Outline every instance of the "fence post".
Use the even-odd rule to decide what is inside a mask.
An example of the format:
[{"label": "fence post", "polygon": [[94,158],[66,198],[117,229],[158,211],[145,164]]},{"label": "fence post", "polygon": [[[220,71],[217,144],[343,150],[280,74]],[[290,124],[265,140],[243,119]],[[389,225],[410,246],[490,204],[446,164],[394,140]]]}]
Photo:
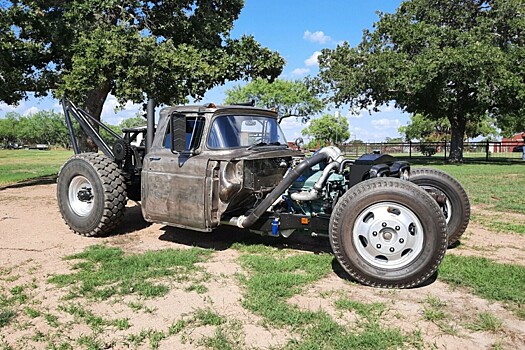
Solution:
[{"label": "fence post", "polygon": [[412,159],[411,154],[412,156],[412,142],[410,139],[409,144],[409,159]]},{"label": "fence post", "polygon": [[446,163],[447,157],[447,141],[445,141],[444,144],[444,159]]},{"label": "fence post", "polygon": [[488,161],[489,157],[489,142],[487,139],[486,144],[486,161]]}]

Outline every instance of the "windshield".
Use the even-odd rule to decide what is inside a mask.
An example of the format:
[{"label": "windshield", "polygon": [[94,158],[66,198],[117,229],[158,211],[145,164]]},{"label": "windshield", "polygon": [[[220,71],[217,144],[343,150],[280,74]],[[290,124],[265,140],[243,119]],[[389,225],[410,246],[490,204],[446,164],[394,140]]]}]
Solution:
[{"label": "windshield", "polygon": [[275,118],[258,115],[225,115],[215,118],[212,124],[208,140],[208,147],[214,149],[220,149],[256,146],[277,145],[288,145],[280,127]]}]

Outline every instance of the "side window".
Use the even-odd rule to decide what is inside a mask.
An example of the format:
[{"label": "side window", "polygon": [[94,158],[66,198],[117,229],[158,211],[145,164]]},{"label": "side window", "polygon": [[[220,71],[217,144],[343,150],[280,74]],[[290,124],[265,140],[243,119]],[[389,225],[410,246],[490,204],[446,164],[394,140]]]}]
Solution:
[{"label": "side window", "polygon": [[[186,151],[194,150],[199,147],[202,138],[205,122],[205,117],[186,117]],[[168,124],[167,130],[164,139],[164,147],[170,149],[171,147],[171,134],[170,125]]]}]

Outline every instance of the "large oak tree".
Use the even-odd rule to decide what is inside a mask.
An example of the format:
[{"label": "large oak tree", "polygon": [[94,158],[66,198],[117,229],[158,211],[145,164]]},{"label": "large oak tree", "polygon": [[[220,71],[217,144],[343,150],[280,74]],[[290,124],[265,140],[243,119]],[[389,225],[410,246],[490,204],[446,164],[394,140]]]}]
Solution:
[{"label": "large oak tree", "polygon": [[229,34],[244,4],[243,0],[155,0],[151,1],[131,0],[31,0],[9,1],[0,0],[0,100],[10,104],[15,103],[26,97],[28,92],[34,92],[37,97],[51,92],[58,97],[65,95],[82,105],[93,115],[99,118],[105,100],[110,92],[121,101],[145,102],[146,98],[154,98],[160,103],[173,104],[185,102],[188,96],[198,99],[209,89],[226,81],[261,77],[272,80],[280,74],[284,61],[279,54],[263,47],[251,35],[232,40]]},{"label": "large oak tree", "polygon": [[331,99],[338,104],[349,104],[353,107],[373,109],[382,104],[394,101],[396,106],[410,113],[418,113],[432,120],[448,118],[451,128],[451,146],[450,161],[462,162],[464,140],[467,122],[475,124],[488,115],[496,120],[499,126],[505,129],[524,127],[525,95],[525,2],[521,0],[413,0],[403,2],[394,14],[381,13],[372,30],[365,30],[361,44],[353,48],[347,42],[333,50],[325,49],[319,58],[320,72],[317,81],[324,91],[331,92]]}]

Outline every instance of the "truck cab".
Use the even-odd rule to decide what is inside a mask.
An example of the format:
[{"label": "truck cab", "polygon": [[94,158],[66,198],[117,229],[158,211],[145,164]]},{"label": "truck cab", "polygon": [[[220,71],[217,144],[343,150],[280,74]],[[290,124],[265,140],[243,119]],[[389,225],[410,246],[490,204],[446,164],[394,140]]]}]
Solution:
[{"label": "truck cab", "polygon": [[158,125],[151,148],[144,159],[141,177],[141,195],[143,216],[147,221],[163,223],[167,225],[203,231],[210,231],[219,225],[222,218],[225,214],[230,216],[247,211],[277,186],[291,165],[291,160],[298,152],[290,149],[277,120],[277,114],[273,111],[246,106],[217,106],[210,104],[203,106],[178,106],[161,109]]}]

